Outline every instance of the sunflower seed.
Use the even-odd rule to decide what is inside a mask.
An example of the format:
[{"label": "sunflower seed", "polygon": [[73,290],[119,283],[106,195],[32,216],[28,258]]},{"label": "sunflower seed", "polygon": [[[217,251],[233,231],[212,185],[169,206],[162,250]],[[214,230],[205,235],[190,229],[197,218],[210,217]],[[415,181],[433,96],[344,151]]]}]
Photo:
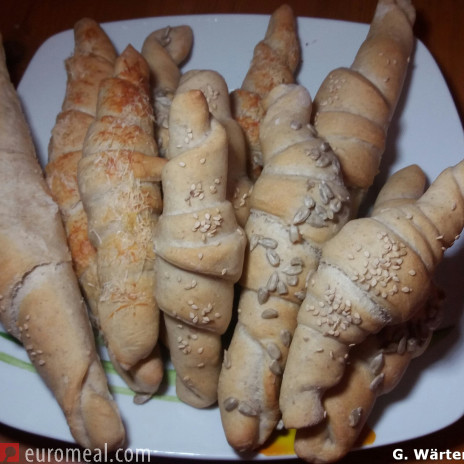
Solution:
[{"label": "sunflower seed", "polygon": [[310,214],[310,209],[306,206],[301,206],[297,211],[293,218],[293,225],[297,225],[302,223],[306,221],[308,218]]},{"label": "sunflower seed", "polygon": [[356,427],[359,423],[362,417],[363,411],[363,407],[359,407],[352,410],[349,416],[349,420],[348,420],[350,428],[351,427]]},{"label": "sunflower seed", "polygon": [[258,240],[258,243],[264,247],[273,249],[277,248],[278,244],[279,243],[275,240],[271,238],[263,237]]},{"label": "sunflower seed", "polygon": [[225,399],[223,403],[224,407],[225,410],[229,412],[235,409],[236,409],[239,404],[239,400],[237,398],[233,397],[229,397]]},{"label": "sunflower seed", "polygon": [[268,248],[267,250],[266,248],[266,255],[268,262],[272,265],[270,266],[276,267],[280,265],[280,256],[272,249]]},{"label": "sunflower seed", "polygon": [[269,298],[269,293],[266,287],[260,287],[257,292],[258,300],[259,304],[263,304],[267,302]]}]

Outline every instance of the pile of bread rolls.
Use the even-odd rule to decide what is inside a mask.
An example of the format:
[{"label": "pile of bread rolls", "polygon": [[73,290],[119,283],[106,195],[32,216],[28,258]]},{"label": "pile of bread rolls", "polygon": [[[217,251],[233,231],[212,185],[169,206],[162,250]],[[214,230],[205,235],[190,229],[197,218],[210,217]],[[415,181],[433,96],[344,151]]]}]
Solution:
[{"label": "pile of bread rolls", "polygon": [[435,268],[464,227],[464,162],[448,168],[425,190],[425,175],[417,165],[392,174],[381,191],[369,217],[358,217],[359,208],[379,169],[389,126],[401,92],[413,47],[415,11],[409,0],[379,0],[368,34],[350,67],[331,70],[313,99],[296,75],[301,58],[295,16],[285,3],[271,15],[265,37],[257,45],[240,89],[228,89],[225,79],[213,68],[181,72],[194,43],[190,26],[167,27],[149,34],[139,52],[130,43],[119,55],[98,23],[85,17],[74,26],[75,51],[66,61],[67,87],[50,139],[48,164],[42,172],[19,100],[9,78],[2,48],[0,66],[0,214],[4,219],[0,225],[0,319],[7,331],[20,340],[33,363],[62,408],[76,442],[91,449],[121,447],[125,441],[124,424],[110,393],[93,338],[92,325],[101,334],[115,369],[135,394],[135,402],[141,404],[156,394],[163,377],[166,350],[176,372],[176,391],[180,400],[198,409],[218,404],[227,442],[240,453],[261,448],[278,426],[296,429],[295,453],[308,462],[335,462],[353,447],[378,397],[394,389],[413,358],[424,352],[441,317],[440,293],[433,281]]}]

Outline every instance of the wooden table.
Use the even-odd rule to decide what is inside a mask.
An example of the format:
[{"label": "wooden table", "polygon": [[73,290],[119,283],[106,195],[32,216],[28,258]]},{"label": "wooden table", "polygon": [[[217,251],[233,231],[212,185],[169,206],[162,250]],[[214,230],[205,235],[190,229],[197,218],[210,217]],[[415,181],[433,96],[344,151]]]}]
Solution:
[{"label": "wooden table", "polygon": [[[281,0],[205,0],[159,1],[87,0],[0,0],[0,30],[3,36],[9,67],[13,82],[17,85],[35,52],[46,39],[57,32],[72,28],[75,22],[83,16],[91,17],[100,22],[165,15],[218,13],[260,13],[269,14],[281,4]],[[462,122],[464,114],[464,0],[413,0],[417,10],[416,36],[421,39],[434,56],[452,93]],[[413,448],[423,448],[464,452],[464,418],[445,429],[424,437],[400,444],[353,452],[339,462],[345,464],[364,463],[389,464],[396,463],[393,450],[401,447],[409,457],[408,463],[433,463],[437,460],[413,461]],[[370,23],[377,0],[289,0],[296,15],[338,19]],[[0,443],[17,442],[21,444],[21,462],[25,462],[24,453],[27,448],[56,448],[63,444],[24,433],[0,424]],[[171,464],[192,462],[178,459],[157,458],[151,462]]]}]

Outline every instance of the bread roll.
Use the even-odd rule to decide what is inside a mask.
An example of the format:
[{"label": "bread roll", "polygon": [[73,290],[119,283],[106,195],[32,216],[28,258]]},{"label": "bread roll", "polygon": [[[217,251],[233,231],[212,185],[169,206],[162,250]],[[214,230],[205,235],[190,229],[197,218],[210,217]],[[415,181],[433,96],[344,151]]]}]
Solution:
[{"label": "bread roll", "polygon": [[[377,334],[370,335],[350,352],[349,362],[341,382],[326,392],[322,401],[327,417],[317,426],[298,429],[295,439],[295,450],[298,456],[308,462],[328,463],[338,461],[354,447],[375,405],[377,398],[394,390],[409,367],[412,360],[422,354],[429,344],[433,333],[440,323],[443,312],[442,295],[438,288],[433,286],[429,297],[424,305],[410,321],[384,328]],[[373,215],[382,210],[411,203],[421,196],[425,187],[425,175],[417,165],[411,165],[396,172],[389,178],[381,190],[374,205]]]},{"label": "bread roll", "polygon": [[74,439],[84,448],[114,449],[123,445],[125,433],[118,409],[109,392],[105,375],[96,351],[92,330],[72,263],[58,207],[52,198],[39,165],[27,123],[7,70],[3,45],[0,50],[0,214],[2,218],[0,225],[0,261],[2,265],[0,276],[0,320],[7,331],[21,341],[37,371],[51,390],[63,411]]},{"label": "bread roll", "polygon": [[262,105],[262,99],[275,87],[280,84],[289,84],[295,82],[295,74],[301,58],[300,46],[298,38],[296,20],[291,7],[287,4],[283,4],[272,13],[264,38],[255,46],[250,66],[240,88],[233,91],[231,95],[232,101],[232,110],[234,117],[239,123],[244,132],[248,150],[248,174],[254,182],[259,176],[263,166],[263,157],[259,137],[259,126],[264,114],[264,109]]},{"label": "bread roll", "polygon": [[228,146],[227,189],[227,200],[232,203],[238,224],[243,227],[248,219],[250,207],[249,199],[253,185],[247,174],[246,147],[244,134],[238,122],[232,116],[228,88],[224,79],[218,72],[211,70],[192,70],[185,73],[181,78],[178,89],[179,93],[189,90],[198,89],[202,91],[206,98],[210,113],[222,124],[226,131]]},{"label": "bread roll", "polygon": [[346,183],[352,197],[352,216],[356,217],[359,206],[378,172],[385,146],[389,126],[402,90],[414,44],[413,27],[415,19],[415,9],[409,0],[379,0],[367,37],[361,45],[350,68],[338,68],[330,72],[321,85],[314,99],[313,123],[320,136],[326,139],[339,158]]},{"label": "bread roll", "polygon": [[464,160],[456,165],[445,169],[418,200],[413,203],[381,210],[371,217],[349,221],[334,238],[325,243],[318,268],[309,279],[306,297],[298,314],[298,324],[290,350],[281,390],[280,405],[285,426],[289,428],[302,428],[318,424],[324,419],[325,413],[321,400],[325,392],[342,380],[350,348],[387,326],[407,322],[423,307],[431,289],[433,274],[446,249],[450,247],[462,231],[464,224]]},{"label": "bread roll", "polygon": [[162,178],[164,197],[164,208],[156,229],[155,246],[157,257],[155,265],[156,293],[159,306],[163,310],[172,362],[176,371],[176,385],[178,398],[195,407],[202,408],[214,404],[217,399],[217,386],[223,351],[221,338],[231,322],[234,297],[234,286],[242,272],[246,240],[243,230],[238,226],[232,205],[226,198],[227,186],[227,135],[222,125],[210,115],[205,95],[197,89],[177,93],[172,103],[170,115],[168,162],[163,171]]},{"label": "bread roll", "polygon": [[154,139],[153,112],[149,95],[149,70],[145,59],[129,44],[116,61],[113,76],[102,81],[99,93],[96,118],[89,128],[84,144],[83,155],[78,165],[78,185],[83,205],[88,218],[88,236],[96,250],[97,272],[99,281],[98,312],[99,324],[107,345],[111,358],[128,383],[139,395],[137,402],[150,397],[158,388],[163,376],[163,364],[158,351],[159,321],[159,311],[155,299],[153,238],[155,225],[162,208],[160,184],[162,166],[166,161],[157,156],[157,146]]},{"label": "bread roll", "polygon": [[218,395],[222,421],[228,443],[239,451],[248,451],[261,446],[269,437],[280,419],[279,399],[280,385],[292,336],[296,326],[298,309],[305,294],[306,279],[317,266],[323,242],[336,234],[349,217],[350,205],[348,193],[343,184],[338,160],[328,144],[319,138],[309,123],[312,99],[306,89],[294,84],[283,84],[274,88],[263,101],[266,113],[260,127],[260,137],[264,158],[264,168],[253,189],[250,200],[250,215],[245,227],[248,243],[238,305],[238,321],[221,370]]},{"label": "bread roll", "polygon": [[155,137],[158,147],[159,155],[165,157],[168,146],[169,134],[168,127],[170,106],[181,76],[180,65],[186,60],[190,53],[193,45],[193,32],[190,26],[183,25],[174,27],[167,27],[154,31],[147,36],[142,46],[141,52],[149,65],[151,77],[152,98],[156,123],[155,128]]}]

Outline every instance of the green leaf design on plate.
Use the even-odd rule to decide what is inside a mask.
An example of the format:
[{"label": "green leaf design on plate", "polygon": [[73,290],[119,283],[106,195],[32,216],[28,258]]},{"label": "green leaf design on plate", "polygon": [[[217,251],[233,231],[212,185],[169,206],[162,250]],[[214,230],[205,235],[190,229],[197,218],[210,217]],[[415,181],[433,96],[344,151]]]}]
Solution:
[{"label": "green leaf design on plate", "polygon": [[37,372],[33,364],[19,359],[13,356],[7,354],[3,352],[0,352],[0,361],[4,362],[13,366],[16,367],[27,370],[31,372]]},{"label": "green leaf design on plate", "polygon": [[22,343],[17,339],[9,334],[5,332],[0,331],[0,337],[1,337],[5,339],[18,345],[18,346],[22,346]]},{"label": "green leaf design on plate", "polygon": [[[23,369],[32,372],[37,373],[37,371],[32,363],[27,361],[22,360],[16,357],[0,351],[0,361],[15,367]],[[112,393],[134,396],[136,394],[128,387],[109,384],[109,387]],[[110,374],[119,375],[111,362],[112,361],[102,360],[103,367],[106,373]],[[169,395],[155,395],[151,398],[154,399],[172,402],[180,402],[177,396]],[[166,373],[166,380],[169,386],[175,385],[175,381],[176,375],[174,369],[168,369]],[[6,332],[0,331],[0,337],[1,337],[10,342],[22,346],[21,342]]]}]

